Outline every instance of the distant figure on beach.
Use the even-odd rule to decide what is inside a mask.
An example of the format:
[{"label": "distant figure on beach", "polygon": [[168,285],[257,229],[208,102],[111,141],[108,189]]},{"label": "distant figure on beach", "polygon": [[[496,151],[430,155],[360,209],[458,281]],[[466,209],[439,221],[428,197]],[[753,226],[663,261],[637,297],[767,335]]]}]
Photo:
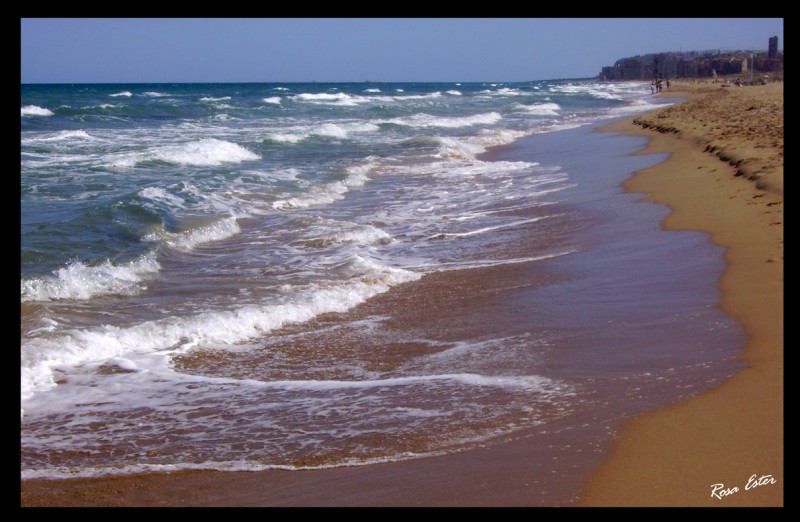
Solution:
[{"label": "distant figure on beach", "polygon": [[668,77],[666,80],[666,86],[669,91],[670,88],[670,81]]},{"label": "distant figure on beach", "polygon": [[650,86],[651,90],[651,94],[655,94],[655,80],[652,80]]}]

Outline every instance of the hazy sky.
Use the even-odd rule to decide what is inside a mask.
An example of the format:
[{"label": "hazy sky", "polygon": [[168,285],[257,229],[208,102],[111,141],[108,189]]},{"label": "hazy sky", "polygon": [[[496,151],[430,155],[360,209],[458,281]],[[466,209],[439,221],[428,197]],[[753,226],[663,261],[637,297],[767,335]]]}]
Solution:
[{"label": "hazy sky", "polygon": [[769,36],[779,37],[779,49],[783,50],[783,18],[696,19],[488,18],[434,19],[339,18],[287,19],[21,19],[21,83],[239,82],[346,81],[512,81],[592,77],[621,57],[665,51],[723,49],[767,50]]}]

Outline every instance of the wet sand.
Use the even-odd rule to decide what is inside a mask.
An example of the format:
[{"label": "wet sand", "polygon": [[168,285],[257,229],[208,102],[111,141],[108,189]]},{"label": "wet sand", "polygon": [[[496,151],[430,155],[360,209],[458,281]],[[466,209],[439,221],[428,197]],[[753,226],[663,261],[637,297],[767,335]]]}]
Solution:
[{"label": "wet sand", "polygon": [[605,129],[653,138],[644,153],[670,151],[670,160],[640,172],[626,184],[627,190],[649,194],[645,200],[667,204],[673,211],[664,222],[665,229],[707,230],[715,243],[727,248],[728,268],[719,284],[723,294],[721,308],[740,321],[749,339],[741,357],[749,366],[713,391],[661,411],[639,417],[627,423],[619,433],[610,459],[593,474],[581,498],[585,506],[782,506],[784,501],[783,375],[783,84],[743,87],[676,84],[672,91],[688,98],[688,102],[629,121],[624,121]]}]

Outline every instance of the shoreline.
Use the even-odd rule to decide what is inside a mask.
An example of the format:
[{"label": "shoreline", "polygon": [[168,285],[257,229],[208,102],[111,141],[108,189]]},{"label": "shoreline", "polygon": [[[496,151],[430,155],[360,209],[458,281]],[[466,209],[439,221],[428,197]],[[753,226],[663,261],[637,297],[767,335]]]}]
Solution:
[{"label": "shoreline", "polygon": [[[532,444],[530,439],[520,437],[499,444],[444,456],[350,468],[304,471],[217,472],[213,471],[182,471],[80,479],[23,481],[21,490],[23,506],[179,506],[183,505],[204,506],[342,506],[346,505],[379,506],[480,506],[504,506],[537,505],[537,491],[533,479],[548,480],[542,473],[532,474],[526,462],[540,458],[542,443]],[[557,432],[547,436],[553,444],[564,443]],[[599,464],[610,457],[606,451],[593,461]],[[613,493],[606,497],[613,506],[619,503]],[[704,155],[719,164],[719,160],[708,154]],[[610,447],[613,441],[607,440],[603,446]],[[738,496],[750,498],[750,491]],[[652,137],[651,130],[640,135]],[[576,490],[580,490],[580,483],[574,481]],[[753,184],[740,177],[738,181]],[[609,462],[616,458],[616,449]],[[780,261],[782,272],[782,250]],[[772,486],[761,488],[766,491]]]},{"label": "shoreline", "polygon": [[[783,506],[783,191],[783,86],[771,86],[772,93],[755,86],[722,93],[679,85],[673,90],[689,96],[687,102],[608,125],[601,130],[651,138],[643,154],[670,152],[665,162],[639,172],[624,185],[629,192],[648,194],[641,200],[665,204],[672,210],[661,225],[668,230],[701,230],[709,233],[711,241],[726,248],[727,269],[718,283],[722,293],[720,308],[740,322],[749,337],[741,358],[748,366],[715,389],[675,405],[628,420],[617,433],[610,456],[591,476],[581,496],[580,506]],[[777,104],[775,98],[780,97],[780,146],[758,150],[748,135],[703,135],[703,130],[718,124],[722,116],[697,110],[704,104],[712,109],[726,102],[734,111],[753,112],[758,105]],[[767,170],[760,167],[780,156],[780,165]],[[746,127],[759,131],[759,123]]]}]

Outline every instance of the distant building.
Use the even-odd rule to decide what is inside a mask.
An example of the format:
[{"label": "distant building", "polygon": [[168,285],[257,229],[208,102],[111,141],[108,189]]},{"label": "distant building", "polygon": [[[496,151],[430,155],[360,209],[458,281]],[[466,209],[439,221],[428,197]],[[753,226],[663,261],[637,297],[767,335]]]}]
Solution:
[{"label": "distant building", "polygon": [[622,64],[623,75],[623,79],[627,80],[642,79],[644,78],[643,73],[642,61],[635,59],[625,59]]},{"label": "distant building", "polygon": [[607,81],[632,80],[649,80],[653,78],[711,78],[717,75],[730,76],[742,76],[748,74],[764,72],[777,73],[777,77],[782,77],[784,61],[784,54],[777,50],[777,37],[770,37],[768,52],[747,50],[724,51],[716,49],[707,51],[669,52],[640,55],[619,59],[610,67],[603,67],[597,78]]},{"label": "distant building", "polygon": [[778,52],[778,36],[774,36],[769,38],[768,57],[769,59],[773,59],[777,58]]}]

